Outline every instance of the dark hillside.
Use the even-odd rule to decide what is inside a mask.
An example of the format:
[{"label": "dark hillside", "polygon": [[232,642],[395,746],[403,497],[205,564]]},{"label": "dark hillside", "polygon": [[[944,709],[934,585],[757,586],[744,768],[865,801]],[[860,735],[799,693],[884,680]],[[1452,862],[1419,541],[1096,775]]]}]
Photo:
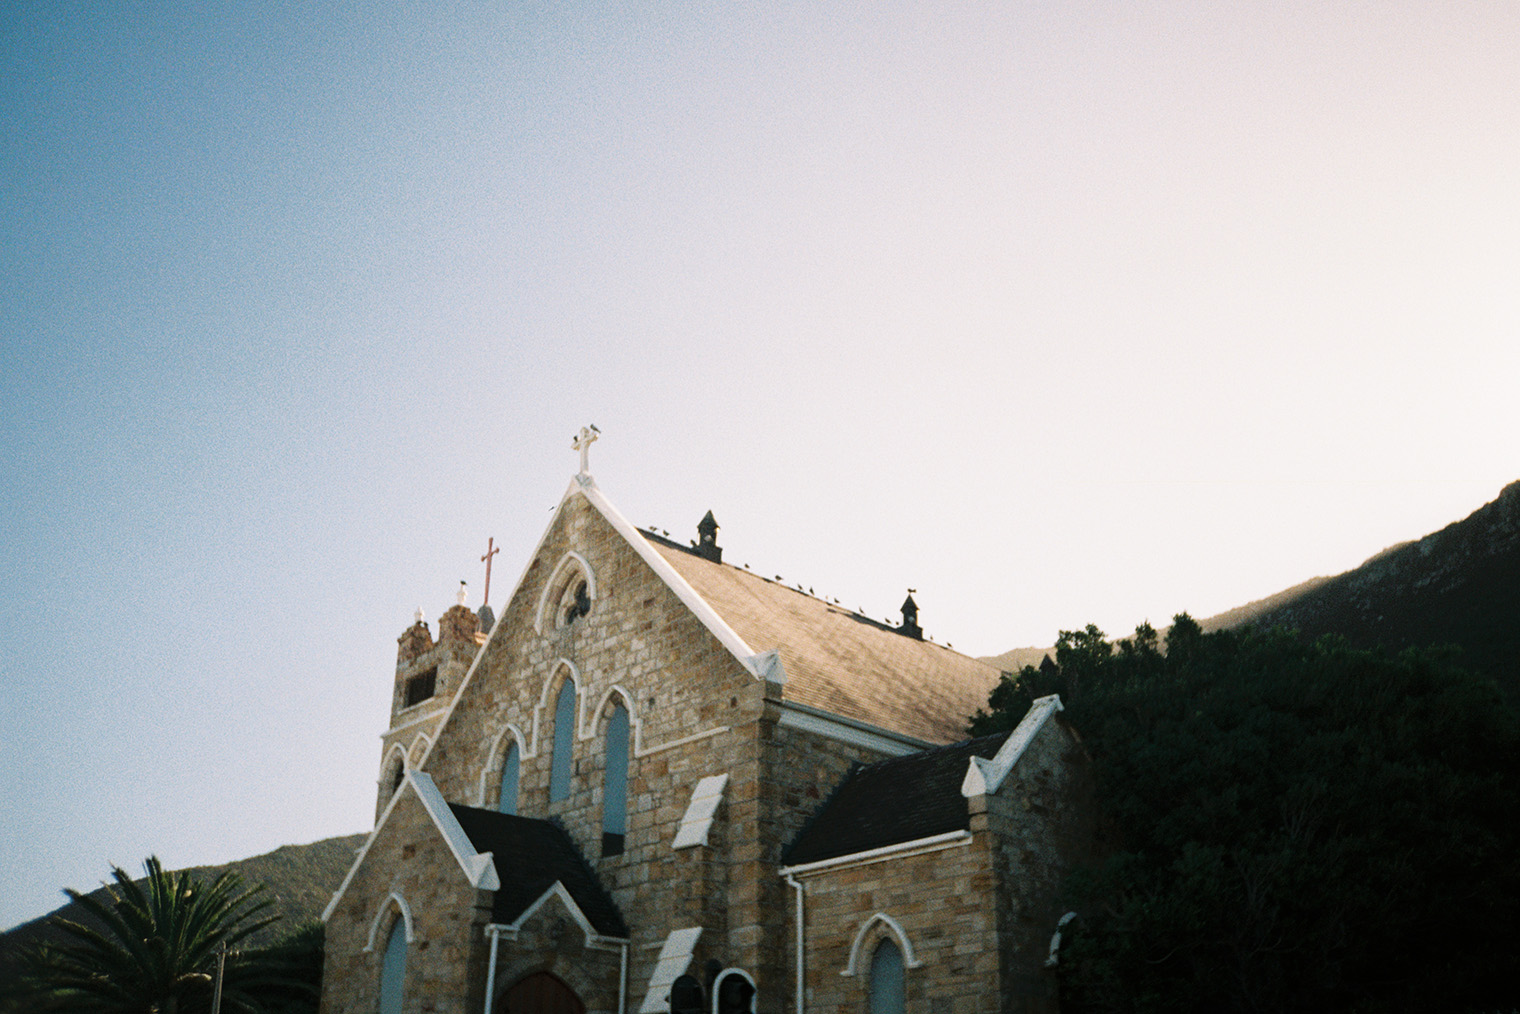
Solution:
[{"label": "dark hillside", "polygon": [[[1311,639],[1327,633],[1343,635],[1353,646],[1398,648],[1442,644],[1457,646],[1460,665],[1495,678],[1513,700],[1520,700],[1520,566],[1520,481],[1506,486],[1496,499],[1465,518],[1419,540],[1388,547],[1352,570],[1333,577],[1313,577],[1297,585],[1197,622],[1205,632],[1249,626],[1286,626]],[[1014,672],[1056,650],[1052,647],[1018,649],[982,660]]]},{"label": "dark hillside", "polygon": [[1281,594],[1262,603],[1265,607],[1232,623],[1225,619],[1237,610],[1203,622],[1206,628],[1253,624],[1263,627],[1286,626],[1311,639],[1326,633],[1340,634],[1359,647],[1452,644],[1460,648],[1459,663],[1494,677],[1512,698],[1520,694],[1520,672],[1515,661],[1520,649],[1520,481],[1506,486],[1497,498],[1467,517],[1423,538],[1386,549],[1350,572],[1298,586],[1298,595]]},{"label": "dark hillside", "polygon": [[[246,885],[263,884],[281,919],[250,940],[255,945],[271,943],[303,923],[319,917],[346,874],[367,835],[359,834],[321,840],[310,844],[284,846],[265,854],[226,864],[191,868],[189,872],[195,879],[208,882],[229,869],[242,877]],[[56,916],[81,922],[82,909],[71,901],[50,913],[0,934],[0,976],[20,949],[33,940],[52,938],[56,933],[49,924]],[[111,871],[102,867],[99,880],[105,881]],[[103,898],[104,888],[98,888],[90,894]],[[141,867],[127,872],[141,873]]]}]

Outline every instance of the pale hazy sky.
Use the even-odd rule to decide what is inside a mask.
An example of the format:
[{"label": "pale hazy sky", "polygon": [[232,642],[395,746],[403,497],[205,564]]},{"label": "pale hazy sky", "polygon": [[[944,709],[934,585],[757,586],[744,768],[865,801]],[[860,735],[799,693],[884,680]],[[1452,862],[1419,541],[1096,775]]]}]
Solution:
[{"label": "pale hazy sky", "polygon": [[688,538],[705,510],[716,512],[727,558],[888,617],[912,585],[928,632],[974,655],[1039,643],[1091,620],[1115,635],[1182,610],[1208,616],[1462,518],[1520,475],[1520,6],[1506,2],[969,4],[7,4],[0,22],[0,610],[0,927],[26,919],[154,852],[172,866],[223,861],[369,826],[398,636],[419,604],[436,617],[462,577],[479,593],[487,537],[501,545],[492,601],[505,596],[576,466],[571,434],[597,422],[592,472],[630,520]]}]

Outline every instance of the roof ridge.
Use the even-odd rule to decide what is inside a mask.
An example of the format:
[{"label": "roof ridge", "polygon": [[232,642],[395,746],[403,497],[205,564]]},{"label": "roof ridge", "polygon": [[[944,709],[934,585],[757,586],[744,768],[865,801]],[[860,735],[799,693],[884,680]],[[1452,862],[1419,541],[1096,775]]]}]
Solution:
[{"label": "roof ridge", "polygon": [[[678,551],[690,556],[802,596],[883,631],[904,636],[902,628],[889,620],[880,620],[861,610],[845,607],[840,600],[816,593],[809,585],[806,589],[800,585],[787,583],[784,578],[765,576],[746,565],[739,565],[729,562],[712,560],[702,554],[698,547],[682,544],[651,525],[634,530],[647,541]],[[940,643],[926,633],[922,638],[914,638],[922,643],[996,669],[978,657],[957,650],[947,642]]]}]

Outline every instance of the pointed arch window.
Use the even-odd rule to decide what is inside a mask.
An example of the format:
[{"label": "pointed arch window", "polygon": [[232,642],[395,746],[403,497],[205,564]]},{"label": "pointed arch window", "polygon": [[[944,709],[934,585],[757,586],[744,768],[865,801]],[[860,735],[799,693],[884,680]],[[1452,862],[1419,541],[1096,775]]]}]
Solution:
[{"label": "pointed arch window", "polygon": [[380,990],[379,1014],[402,1014],[403,991],[407,946],[405,919],[399,913],[392,925],[383,956]]},{"label": "pointed arch window", "polygon": [[570,789],[573,739],[575,719],[575,688],[572,680],[566,679],[559,692],[555,709],[554,732],[550,779],[550,802],[556,802],[568,798]]},{"label": "pointed arch window", "polygon": [[629,744],[629,716],[625,706],[618,702],[606,724],[605,749],[605,775],[603,799],[603,834],[602,852],[604,856],[618,855],[623,852],[626,827]]},{"label": "pointed arch window", "polygon": [[869,1014],[904,1014],[905,1002],[904,964],[901,951],[891,939],[883,939],[876,948],[871,962],[869,988]]},{"label": "pointed arch window", "polygon": [[517,742],[513,738],[509,743],[502,762],[498,808],[501,813],[512,815],[517,813],[520,767],[520,754]]}]

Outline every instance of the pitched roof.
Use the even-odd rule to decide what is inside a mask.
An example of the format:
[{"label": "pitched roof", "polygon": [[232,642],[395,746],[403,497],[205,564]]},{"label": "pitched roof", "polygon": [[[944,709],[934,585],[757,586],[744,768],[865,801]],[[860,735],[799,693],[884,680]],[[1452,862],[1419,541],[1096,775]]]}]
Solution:
[{"label": "pitched roof", "polygon": [[854,768],[782,856],[784,865],[797,865],[856,853],[969,828],[969,810],[960,788],[972,757],[992,758],[1012,733],[1004,732]]},{"label": "pitched roof", "polygon": [[449,803],[450,809],[477,852],[491,852],[501,885],[495,892],[492,917],[495,923],[511,924],[557,882],[561,884],[599,935],[627,938],[629,932],[617,907],[564,830],[550,822]]},{"label": "pitched roof", "polygon": [[1000,670],[946,647],[899,633],[895,628],[732,565],[714,562],[681,545],[647,532],[639,532],[684,580],[756,651],[779,650],[786,676],[785,699],[934,743],[948,743],[963,738],[970,716],[985,706]]}]

